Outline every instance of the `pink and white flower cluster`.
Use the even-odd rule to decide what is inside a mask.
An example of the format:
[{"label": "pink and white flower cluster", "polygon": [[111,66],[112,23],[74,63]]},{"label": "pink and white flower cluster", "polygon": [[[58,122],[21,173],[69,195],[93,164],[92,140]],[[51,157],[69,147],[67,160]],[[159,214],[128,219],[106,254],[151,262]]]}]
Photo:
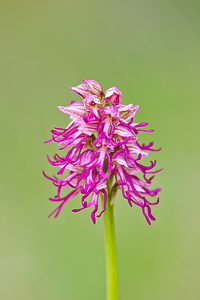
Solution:
[{"label": "pink and white flower cluster", "polygon": [[[72,210],[77,212],[93,205],[94,207],[91,217],[94,224],[96,221],[96,216],[99,218],[106,209],[107,195],[109,194],[113,200],[118,190],[121,190],[123,196],[128,202],[131,207],[133,203],[142,208],[142,211],[148,223],[155,219],[151,212],[151,205],[155,205],[159,202],[159,198],[153,204],[147,200],[148,196],[152,197],[157,195],[160,189],[150,189],[152,180],[154,176],[150,175],[160,171],[152,171],[157,162],[151,162],[149,166],[142,165],[140,161],[143,156],[148,156],[148,151],[158,151],[161,149],[152,149],[153,143],[140,145],[138,141],[137,135],[139,131],[151,132],[154,130],[142,129],[149,124],[145,122],[139,123],[133,123],[134,117],[140,106],[126,105],[120,104],[122,93],[118,88],[114,87],[107,90],[104,95],[101,85],[97,82],[93,80],[83,80],[84,84],[81,84],[70,89],[82,97],[82,102],[76,102],[72,101],[68,107],[58,106],[59,110],[64,113],[70,115],[71,123],[65,128],[56,128],[52,131],[52,138],[46,142],[55,141],[60,146],[60,150],[65,149],[69,146],[72,148],[62,156],[55,154],[52,160],[47,156],[48,160],[53,166],[57,166],[59,170],[57,176],[49,177],[44,173],[45,177],[51,180],[57,188],[57,193],[54,198],[50,198],[51,201],[58,202],[59,206],[50,214],[57,217],[64,204],[75,195],[80,194],[82,199],[82,208]],[[104,202],[103,210],[98,214],[100,194],[103,196]],[[64,196],[61,196],[61,191],[71,187],[71,192]],[[64,175],[65,171],[69,171],[68,176]],[[138,178],[138,174],[142,175],[143,179]],[[90,201],[85,201],[89,196],[91,196]]]}]

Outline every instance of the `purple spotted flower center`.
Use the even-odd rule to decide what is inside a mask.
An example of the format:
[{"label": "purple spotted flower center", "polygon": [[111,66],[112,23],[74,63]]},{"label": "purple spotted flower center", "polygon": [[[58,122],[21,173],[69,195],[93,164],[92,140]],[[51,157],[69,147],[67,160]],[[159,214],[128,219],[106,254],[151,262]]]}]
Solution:
[{"label": "purple spotted flower center", "polygon": [[[152,149],[153,143],[140,145],[138,141],[137,135],[139,131],[153,132],[149,129],[142,129],[149,123],[134,123],[133,119],[140,106],[126,105],[120,104],[122,93],[115,87],[111,88],[104,93],[100,84],[93,80],[83,80],[85,83],[70,89],[83,98],[81,102],[76,102],[72,101],[69,106],[65,107],[59,106],[59,110],[64,113],[70,115],[71,123],[65,128],[56,128],[52,131],[52,138],[46,142],[55,141],[64,152],[64,156],[55,154],[51,160],[47,155],[49,163],[58,168],[57,176],[49,177],[44,173],[45,177],[51,180],[57,188],[57,194],[49,200],[60,203],[57,207],[50,215],[58,216],[64,204],[77,194],[81,194],[81,207],[72,211],[76,212],[93,206],[91,217],[94,224],[96,221],[96,217],[100,217],[106,209],[108,190],[111,194],[112,204],[118,189],[131,207],[133,203],[142,208],[142,211],[148,223],[155,219],[151,212],[151,205],[156,205],[159,201],[159,197],[155,202],[150,202],[149,198],[157,195],[160,189],[151,189],[151,182],[154,177],[152,174],[159,172],[160,170],[152,171],[157,162],[151,162],[149,166],[144,166],[140,161],[143,156],[148,156],[148,151],[158,151],[161,149]],[[103,210],[99,209],[100,195],[102,195],[104,200]],[[70,150],[66,151],[68,146],[70,146]]]}]

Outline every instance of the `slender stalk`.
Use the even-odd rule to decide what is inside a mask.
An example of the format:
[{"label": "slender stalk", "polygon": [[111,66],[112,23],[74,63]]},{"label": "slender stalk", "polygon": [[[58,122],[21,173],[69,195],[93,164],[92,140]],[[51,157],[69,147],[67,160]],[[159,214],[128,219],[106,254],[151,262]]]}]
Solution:
[{"label": "slender stalk", "polygon": [[107,300],[117,300],[117,293],[118,295],[117,286],[117,270],[116,249],[115,230],[114,226],[113,205],[110,204],[112,199],[111,198],[111,194],[109,190],[108,192],[108,196],[106,206],[106,210],[104,213],[104,218],[105,240],[105,245],[106,259],[107,291]]}]

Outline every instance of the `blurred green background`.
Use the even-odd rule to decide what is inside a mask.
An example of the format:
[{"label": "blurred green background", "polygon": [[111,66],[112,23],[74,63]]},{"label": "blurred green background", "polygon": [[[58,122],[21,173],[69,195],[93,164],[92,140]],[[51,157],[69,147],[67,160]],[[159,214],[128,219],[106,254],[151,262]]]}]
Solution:
[{"label": "blurred green background", "polygon": [[65,127],[70,119],[56,108],[60,105],[66,106],[70,101],[80,99],[70,91],[70,87],[80,84],[83,78],[97,80],[106,89],[116,85],[123,93],[122,102],[140,104],[140,109],[136,117],[136,122],[149,122],[149,128],[155,129],[154,133],[139,134],[145,142],[155,141],[155,147],[163,147],[162,152],[151,154],[150,159],[157,159],[159,168],[164,167],[164,171],[156,176],[153,187],[162,187],[160,204],[152,209],[157,220],[150,227],[146,222],[139,207],[135,206],[131,209],[125,200],[119,194],[116,200],[115,213],[119,277],[119,300],[146,299],[172,300],[177,299],[200,299],[200,265],[199,172],[199,144],[200,44],[199,1],[147,1],[82,1],[13,0],[0,2],[1,41],[0,54],[1,78],[0,82],[1,104],[0,116],[1,136],[1,167],[0,268],[0,299],[30,300],[51,299],[82,300],[105,299],[105,278],[103,217],[94,226],[90,218],[90,210],[72,214],[71,209],[80,207],[79,197],[68,202],[57,219],[46,217],[56,206],[47,198],[54,195],[55,191],[50,182],[42,177],[42,168],[51,176],[57,170],[49,165],[46,159],[47,152],[51,157],[57,150],[57,144],[42,144],[51,136],[50,131],[53,127]]}]

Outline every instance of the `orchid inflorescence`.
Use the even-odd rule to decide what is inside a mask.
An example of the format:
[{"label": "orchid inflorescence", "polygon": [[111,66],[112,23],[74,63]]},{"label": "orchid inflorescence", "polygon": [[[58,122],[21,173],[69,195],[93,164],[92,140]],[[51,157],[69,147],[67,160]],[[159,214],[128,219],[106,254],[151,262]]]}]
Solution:
[{"label": "orchid inflorescence", "polygon": [[[84,84],[81,84],[70,89],[82,97],[84,101],[78,102],[72,101],[68,107],[58,106],[59,110],[64,113],[70,115],[71,123],[65,128],[56,128],[52,131],[52,138],[45,142],[56,141],[60,147],[60,151],[68,146],[72,147],[65,156],[55,154],[51,160],[47,155],[49,163],[54,166],[58,166],[59,170],[57,175],[62,175],[65,171],[69,171],[69,175],[59,178],[57,176],[49,177],[44,173],[45,177],[51,180],[57,188],[57,193],[54,198],[50,198],[50,201],[59,202],[59,205],[50,215],[57,217],[66,202],[78,194],[82,194],[82,208],[72,210],[76,212],[94,205],[94,209],[91,214],[92,222],[96,223],[96,215],[99,205],[100,193],[103,197],[104,201],[103,209],[97,216],[99,218],[106,209],[107,198],[109,193],[113,203],[117,190],[121,190],[123,196],[128,202],[131,207],[133,203],[142,208],[142,211],[148,223],[151,224],[150,220],[156,220],[151,212],[151,205],[155,205],[159,202],[159,198],[153,204],[147,200],[147,196],[156,196],[160,190],[159,188],[154,189],[150,189],[152,180],[154,175],[148,178],[148,174],[153,174],[162,170],[152,171],[157,163],[151,161],[150,166],[143,166],[140,161],[143,156],[148,156],[147,151],[158,151],[162,148],[156,150],[152,148],[154,143],[144,144],[140,145],[136,136],[139,131],[152,132],[152,129],[142,129],[149,124],[145,122],[139,123],[134,123],[133,119],[140,106],[126,105],[120,104],[120,100],[122,95],[121,91],[115,87],[108,89],[104,94],[101,85],[97,82],[93,80],[83,80]],[[67,187],[73,190],[65,196],[61,196],[61,190]],[[143,176],[143,180],[136,175],[139,173]],[[86,198],[91,195],[91,199],[87,203]]]}]

